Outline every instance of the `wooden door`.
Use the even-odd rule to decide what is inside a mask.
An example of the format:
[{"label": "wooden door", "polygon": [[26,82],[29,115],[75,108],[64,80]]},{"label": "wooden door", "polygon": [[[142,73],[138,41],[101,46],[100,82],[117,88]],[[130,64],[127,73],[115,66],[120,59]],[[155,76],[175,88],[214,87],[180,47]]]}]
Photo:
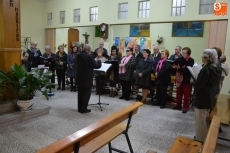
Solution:
[{"label": "wooden door", "polygon": [[46,47],[47,45],[51,47],[51,52],[56,53],[56,29],[46,29],[45,32],[45,43]]},{"label": "wooden door", "polygon": [[78,29],[74,29],[70,28],[68,31],[68,50],[72,47],[72,43],[75,42],[79,42],[79,30]]},{"label": "wooden door", "polygon": [[221,48],[221,49],[224,54],[225,50],[226,37],[227,31],[228,21],[226,20],[222,20],[220,21],[211,21],[210,24],[209,39],[208,44],[208,48],[216,47]]}]

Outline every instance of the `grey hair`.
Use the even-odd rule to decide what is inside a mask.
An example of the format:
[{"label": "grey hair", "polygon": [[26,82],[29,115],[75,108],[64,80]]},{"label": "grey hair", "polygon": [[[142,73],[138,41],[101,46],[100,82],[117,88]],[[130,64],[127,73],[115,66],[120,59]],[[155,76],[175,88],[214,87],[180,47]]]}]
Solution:
[{"label": "grey hair", "polygon": [[181,51],[182,49],[182,47],[180,46],[175,46],[178,47]]},{"label": "grey hair", "polygon": [[207,59],[207,62],[210,64],[216,65],[218,59],[217,52],[215,49],[205,49],[204,48],[202,57]]},{"label": "grey hair", "polygon": [[100,41],[99,44],[104,44],[104,42],[102,41]]},{"label": "grey hair", "polygon": [[51,49],[51,47],[47,45],[46,47],[45,45],[45,51],[47,49]]},{"label": "grey hair", "polygon": [[91,51],[91,46],[89,44],[85,44],[83,48],[83,50],[90,51]]},{"label": "grey hair", "polygon": [[136,45],[139,51],[140,51],[140,45]]},{"label": "grey hair", "polygon": [[153,48],[155,48],[156,47],[159,51],[159,46],[158,45],[154,45]]},{"label": "grey hair", "polygon": [[76,44],[74,44],[78,47],[82,45],[81,44],[80,42],[76,42]]}]

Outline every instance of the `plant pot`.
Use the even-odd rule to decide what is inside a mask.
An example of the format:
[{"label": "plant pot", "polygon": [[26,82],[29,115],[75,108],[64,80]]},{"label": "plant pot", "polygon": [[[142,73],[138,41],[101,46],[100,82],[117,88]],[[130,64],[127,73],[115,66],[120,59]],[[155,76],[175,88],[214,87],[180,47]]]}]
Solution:
[{"label": "plant pot", "polygon": [[32,98],[31,100],[18,100],[17,104],[21,110],[22,112],[26,112],[31,110],[34,103]]},{"label": "plant pot", "polygon": [[163,42],[161,40],[157,40],[158,44],[161,44]]}]

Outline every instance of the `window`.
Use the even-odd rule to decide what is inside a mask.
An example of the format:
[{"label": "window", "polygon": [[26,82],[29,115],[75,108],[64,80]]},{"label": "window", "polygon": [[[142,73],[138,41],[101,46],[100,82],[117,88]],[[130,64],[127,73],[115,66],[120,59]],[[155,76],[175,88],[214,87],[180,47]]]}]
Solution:
[{"label": "window", "polygon": [[173,0],[172,11],[172,16],[181,16],[185,14],[185,0]]},{"label": "window", "polygon": [[73,19],[74,23],[80,22],[80,9],[74,9],[73,13],[74,15],[73,14],[74,18]]},{"label": "window", "polygon": [[90,7],[90,21],[97,21],[98,19],[98,7]]},{"label": "window", "polygon": [[128,3],[120,3],[119,6],[118,15],[118,19],[127,19],[128,17]]},{"label": "window", "polygon": [[199,14],[213,14],[214,10],[214,2],[215,4],[216,0],[200,0],[200,5]]},{"label": "window", "polygon": [[64,24],[65,22],[65,11],[60,11],[60,24]]},{"label": "window", "polygon": [[138,17],[141,18],[148,18],[149,16],[150,5],[150,1],[140,1],[139,4],[139,12]]},{"label": "window", "polygon": [[47,13],[47,25],[52,25],[52,13]]},{"label": "window", "polygon": [[172,31],[172,36],[175,37],[203,37],[203,24],[205,23],[201,22],[175,22],[174,24],[173,22]]}]

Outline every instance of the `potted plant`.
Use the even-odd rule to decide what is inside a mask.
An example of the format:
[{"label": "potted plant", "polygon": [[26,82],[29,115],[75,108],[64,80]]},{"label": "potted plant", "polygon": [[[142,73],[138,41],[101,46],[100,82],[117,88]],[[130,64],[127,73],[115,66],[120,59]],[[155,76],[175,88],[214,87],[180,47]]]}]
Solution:
[{"label": "potted plant", "polygon": [[161,44],[163,41],[163,37],[159,37],[159,35],[157,40],[155,40],[159,43],[157,44]]},{"label": "potted plant", "polygon": [[48,90],[51,90],[51,85],[53,85],[49,82],[49,78],[52,72],[47,72],[42,74],[40,73],[40,69],[36,69],[30,72],[27,72],[24,66],[18,66],[16,63],[15,65],[11,67],[11,72],[7,73],[4,72],[0,70],[0,88],[3,89],[8,90],[13,94],[15,94],[17,99],[17,103],[21,110],[22,111],[28,111],[32,109],[33,102],[33,98],[36,91],[40,91],[46,98],[48,101]]}]

